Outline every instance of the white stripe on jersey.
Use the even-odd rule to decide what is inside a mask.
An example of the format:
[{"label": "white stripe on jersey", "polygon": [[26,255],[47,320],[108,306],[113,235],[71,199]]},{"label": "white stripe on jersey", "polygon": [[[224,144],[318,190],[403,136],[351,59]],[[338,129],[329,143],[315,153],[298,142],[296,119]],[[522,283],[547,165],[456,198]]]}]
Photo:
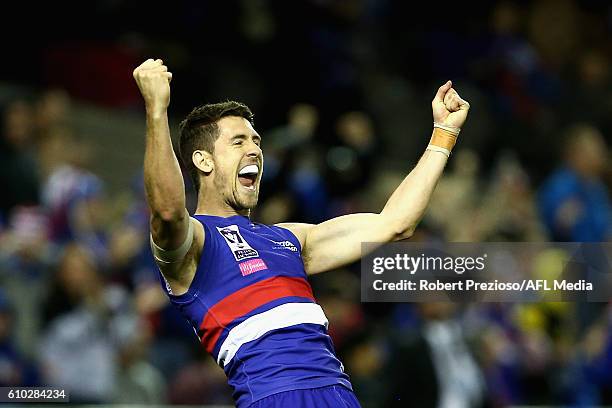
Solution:
[{"label": "white stripe on jersey", "polygon": [[319,324],[328,327],[328,321],[322,309],[318,304],[312,303],[287,303],[275,307],[269,310],[250,317],[230,330],[229,334],[222,344],[218,355],[217,362],[222,367],[230,363],[238,350],[244,344],[259,338],[268,332],[277,329],[284,328],[299,324]]}]

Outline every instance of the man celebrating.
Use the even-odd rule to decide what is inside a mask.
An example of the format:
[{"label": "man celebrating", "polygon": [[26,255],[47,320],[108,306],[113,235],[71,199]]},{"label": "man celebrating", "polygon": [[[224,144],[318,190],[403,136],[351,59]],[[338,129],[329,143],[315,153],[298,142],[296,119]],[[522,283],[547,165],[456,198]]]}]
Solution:
[{"label": "man celebrating", "polygon": [[133,74],[145,101],[147,125],[144,167],[146,195],[151,211],[151,244],[165,290],[171,301],[189,321],[202,344],[225,371],[238,407],[359,407],[348,377],[336,356],[327,329],[327,318],[313,296],[306,276],[338,268],[361,258],[361,242],[388,242],[409,238],[423,214],[468,113],[469,104],[460,98],[449,81],[439,88],[432,103],[434,128],[430,143],[417,165],[394,192],[380,213],[346,215],[316,225],[295,223],[264,225],[249,220],[250,211],[257,203],[264,162],[260,136],[253,127],[253,115],[247,106],[237,102],[226,102],[201,106],[193,110],[180,125],[180,155],[193,180],[198,196],[197,208],[192,218],[186,210],[184,184],[178,162],[172,148],[167,115],[172,75],[161,60],[149,59],[135,69]]}]

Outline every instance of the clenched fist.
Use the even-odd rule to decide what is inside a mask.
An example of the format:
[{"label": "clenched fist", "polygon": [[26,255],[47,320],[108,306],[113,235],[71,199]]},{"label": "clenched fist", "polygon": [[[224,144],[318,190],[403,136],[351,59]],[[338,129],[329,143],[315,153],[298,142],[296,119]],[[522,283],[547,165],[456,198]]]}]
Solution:
[{"label": "clenched fist", "polygon": [[133,71],[133,76],[136,81],[145,102],[145,106],[149,114],[160,114],[165,112],[169,104],[170,98],[170,82],[172,78],[172,74],[168,70],[161,59],[148,59],[139,66]]},{"label": "clenched fist", "polygon": [[432,102],[432,106],[434,122],[447,126],[457,128],[461,128],[466,120],[470,106],[468,102],[462,99],[452,87],[452,81],[448,81],[439,88]]}]

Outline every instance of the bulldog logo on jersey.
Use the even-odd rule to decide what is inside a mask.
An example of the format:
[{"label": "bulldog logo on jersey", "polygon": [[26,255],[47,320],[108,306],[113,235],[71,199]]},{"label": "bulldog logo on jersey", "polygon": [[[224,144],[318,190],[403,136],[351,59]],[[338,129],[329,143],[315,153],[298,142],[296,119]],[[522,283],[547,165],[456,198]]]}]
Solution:
[{"label": "bulldog logo on jersey", "polygon": [[220,234],[225,240],[237,261],[245,259],[259,256],[258,252],[249,245],[249,244],[242,236],[237,225],[231,225],[224,227],[216,227]]}]

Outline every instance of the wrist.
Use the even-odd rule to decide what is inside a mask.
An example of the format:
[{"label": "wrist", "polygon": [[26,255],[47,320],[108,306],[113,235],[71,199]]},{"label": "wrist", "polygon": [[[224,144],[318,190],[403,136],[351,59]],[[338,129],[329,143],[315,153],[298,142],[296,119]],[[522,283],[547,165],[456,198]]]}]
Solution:
[{"label": "wrist", "polygon": [[444,154],[449,157],[456,143],[460,129],[460,128],[451,127],[434,122],[434,127],[429,144],[426,150],[436,151]]},{"label": "wrist", "polygon": [[461,128],[434,121],[433,123],[434,127],[434,131],[436,128],[444,130],[456,136],[458,136],[461,130]]},{"label": "wrist", "polygon": [[148,120],[158,120],[162,119],[167,118],[167,109],[164,107],[153,107],[147,106],[146,109],[146,115]]}]

